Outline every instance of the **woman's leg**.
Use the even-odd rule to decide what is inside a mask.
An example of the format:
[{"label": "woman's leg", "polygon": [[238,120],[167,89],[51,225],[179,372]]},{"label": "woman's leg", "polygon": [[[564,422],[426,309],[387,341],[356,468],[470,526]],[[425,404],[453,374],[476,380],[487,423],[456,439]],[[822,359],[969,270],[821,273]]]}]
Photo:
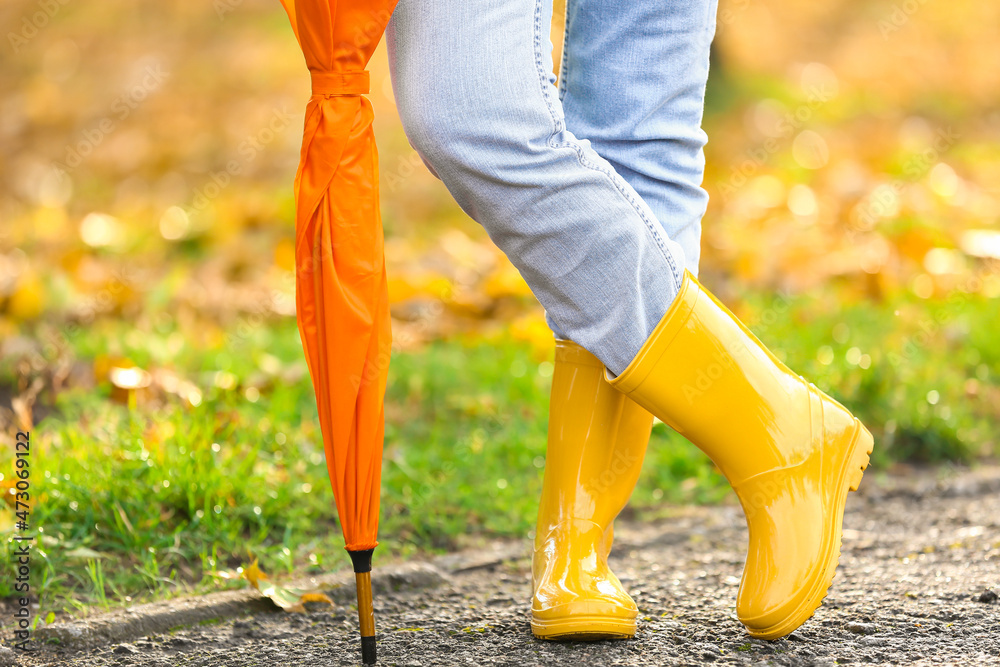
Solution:
[{"label": "woman's leg", "polygon": [[785,367],[691,275],[677,275],[685,261],[682,247],[664,236],[650,209],[603,158],[565,129],[561,105],[554,99],[547,43],[549,16],[546,0],[402,0],[388,32],[397,98],[410,141],[434,167],[461,205],[484,227],[518,267],[557,325],[619,376],[609,384],[689,438],[713,459],[733,486],[746,512],[750,538],[747,563],[737,600],[737,613],[753,636],[770,639],[786,635],[810,617],[826,593],[837,567],[846,492],[857,488],[873,447],[871,434],[847,410]]},{"label": "woman's leg", "polygon": [[397,104],[409,139],[465,210],[483,226],[517,266],[545,308],[558,337],[572,339],[601,359],[567,341],[559,341],[552,392],[546,472],[533,560],[532,630],[537,636],[553,639],[597,639],[632,636],[637,609],[605,561],[613,536],[611,524],[635,486],[653,417],[606,384],[602,362],[615,371],[624,369],[676,295],[685,261],[680,248],[666,237],[656,217],[624,179],[586,143],[567,132],[552,74],[549,35],[551,0],[400,0],[387,34]]},{"label": "woman's leg", "polygon": [[683,248],[687,269],[698,275],[701,223],[709,197],[701,187],[704,169],[703,149],[707,138],[701,128],[710,49],[716,26],[717,0],[567,0],[565,48],[558,82],[568,130],[580,139],[585,139],[640,195],[662,224],[665,234]]},{"label": "woman's leg", "polygon": [[496,244],[511,258],[561,333],[595,354],[613,373],[625,369],[677,295],[686,261],[681,247],[665,235],[656,215],[627,182],[586,143],[567,130],[552,71],[550,39],[551,0],[400,0],[386,34],[397,104],[410,143],[433,168],[465,211],[484,226]]}]

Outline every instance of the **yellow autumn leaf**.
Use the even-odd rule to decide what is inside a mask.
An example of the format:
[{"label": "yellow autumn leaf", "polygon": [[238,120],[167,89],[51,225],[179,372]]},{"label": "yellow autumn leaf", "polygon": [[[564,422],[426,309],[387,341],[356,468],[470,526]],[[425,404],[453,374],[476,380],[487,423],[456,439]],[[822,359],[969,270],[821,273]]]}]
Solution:
[{"label": "yellow autumn leaf", "polygon": [[513,265],[508,262],[504,262],[499,265],[498,269],[489,276],[483,286],[484,292],[490,297],[495,299],[506,296],[531,296],[531,290]]},{"label": "yellow autumn leaf", "polygon": [[308,602],[321,602],[333,605],[333,601],[325,594],[315,589],[304,589],[280,586],[271,581],[266,573],[260,568],[256,559],[248,566],[242,569],[241,576],[260,591],[262,595],[269,598],[278,606],[288,612],[301,613],[306,612],[304,604]]},{"label": "yellow autumn leaf", "polygon": [[420,288],[410,277],[406,276],[400,277],[390,277],[387,282],[389,300],[390,304],[395,304],[403,302],[419,294]]},{"label": "yellow autumn leaf", "polygon": [[531,314],[521,317],[511,323],[509,331],[515,339],[528,342],[532,348],[533,356],[537,359],[547,359],[554,347],[554,335],[546,323],[544,315],[540,310]]},{"label": "yellow autumn leaf", "polygon": [[16,320],[30,320],[39,317],[46,307],[47,297],[43,283],[33,271],[26,271],[19,279],[8,301],[7,308],[10,315]]},{"label": "yellow autumn leaf", "polygon": [[292,272],[295,268],[295,251],[294,240],[287,238],[283,238],[276,245],[274,253],[275,257],[275,265],[284,270]]}]

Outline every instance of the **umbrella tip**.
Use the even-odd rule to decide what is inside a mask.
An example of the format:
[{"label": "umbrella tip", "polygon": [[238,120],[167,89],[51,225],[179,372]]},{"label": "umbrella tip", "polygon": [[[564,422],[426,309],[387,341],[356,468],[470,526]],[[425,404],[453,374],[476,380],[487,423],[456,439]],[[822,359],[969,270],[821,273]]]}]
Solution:
[{"label": "umbrella tip", "polygon": [[362,660],[365,665],[372,665],[376,664],[376,640],[375,636],[361,637],[362,649]]},{"label": "umbrella tip", "polygon": [[348,552],[352,560],[354,571],[356,573],[370,572],[372,568],[372,557],[374,549],[366,549],[368,550],[352,551]]}]

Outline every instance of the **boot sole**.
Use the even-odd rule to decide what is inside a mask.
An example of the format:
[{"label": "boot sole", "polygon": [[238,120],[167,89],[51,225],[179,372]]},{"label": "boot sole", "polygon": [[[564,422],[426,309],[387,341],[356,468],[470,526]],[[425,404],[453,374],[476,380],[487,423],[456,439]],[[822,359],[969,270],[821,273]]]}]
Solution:
[{"label": "boot sole", "polygon": [[635,620],[611,619],[605,616],[592,615],[588,616],[581,615],[563,619],[545,620],[531,618],[531,629],[534,636],[539,639],[558,641],[596,641],[616,639],[628,639],[634,637],[636,632],[636,624]]},{"label": "boot sole", "polygon": [[874,437],[859,421],[855,418],[856,432],[842,470],[837,493],[834,497],[837,499],[836,518],[827,550],[827,564],[825,568],[820,569],[812,584],[809,595],[805,597],[803,603],[778,624],[765,629],[747,629],[751,637],[768,640],[778,639],[791,633],[809,619],[821,605],[827,594],[835,576],[841,554],[842,542],[842,526],[847,494],[858,489],[865,470],[869,464],[874,445]]}]

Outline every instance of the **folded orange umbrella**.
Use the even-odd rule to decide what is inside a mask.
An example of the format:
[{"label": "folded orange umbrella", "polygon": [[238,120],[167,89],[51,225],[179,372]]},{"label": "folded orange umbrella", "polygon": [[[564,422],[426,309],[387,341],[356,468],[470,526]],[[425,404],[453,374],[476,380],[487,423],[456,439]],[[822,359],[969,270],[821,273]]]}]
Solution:
[{"label": "folded orange umbrella", "polygon": [[328,468],[341,525],[356,574],[363,660],[367,665],[375,663],[375,639],[370,576],[372,551],[376,545],[384,423],[383,403],[390,353],[391,335],[378,186],[378,159],[372,126],[373,108],[363,95],[369,92],[369,75],[365,69],[393,11],[397,0],[282,0],[311,73],[312,93],[307,105],[299,169],[295,178],[296,216],[296,297],[298,326],[315,391]]}]

